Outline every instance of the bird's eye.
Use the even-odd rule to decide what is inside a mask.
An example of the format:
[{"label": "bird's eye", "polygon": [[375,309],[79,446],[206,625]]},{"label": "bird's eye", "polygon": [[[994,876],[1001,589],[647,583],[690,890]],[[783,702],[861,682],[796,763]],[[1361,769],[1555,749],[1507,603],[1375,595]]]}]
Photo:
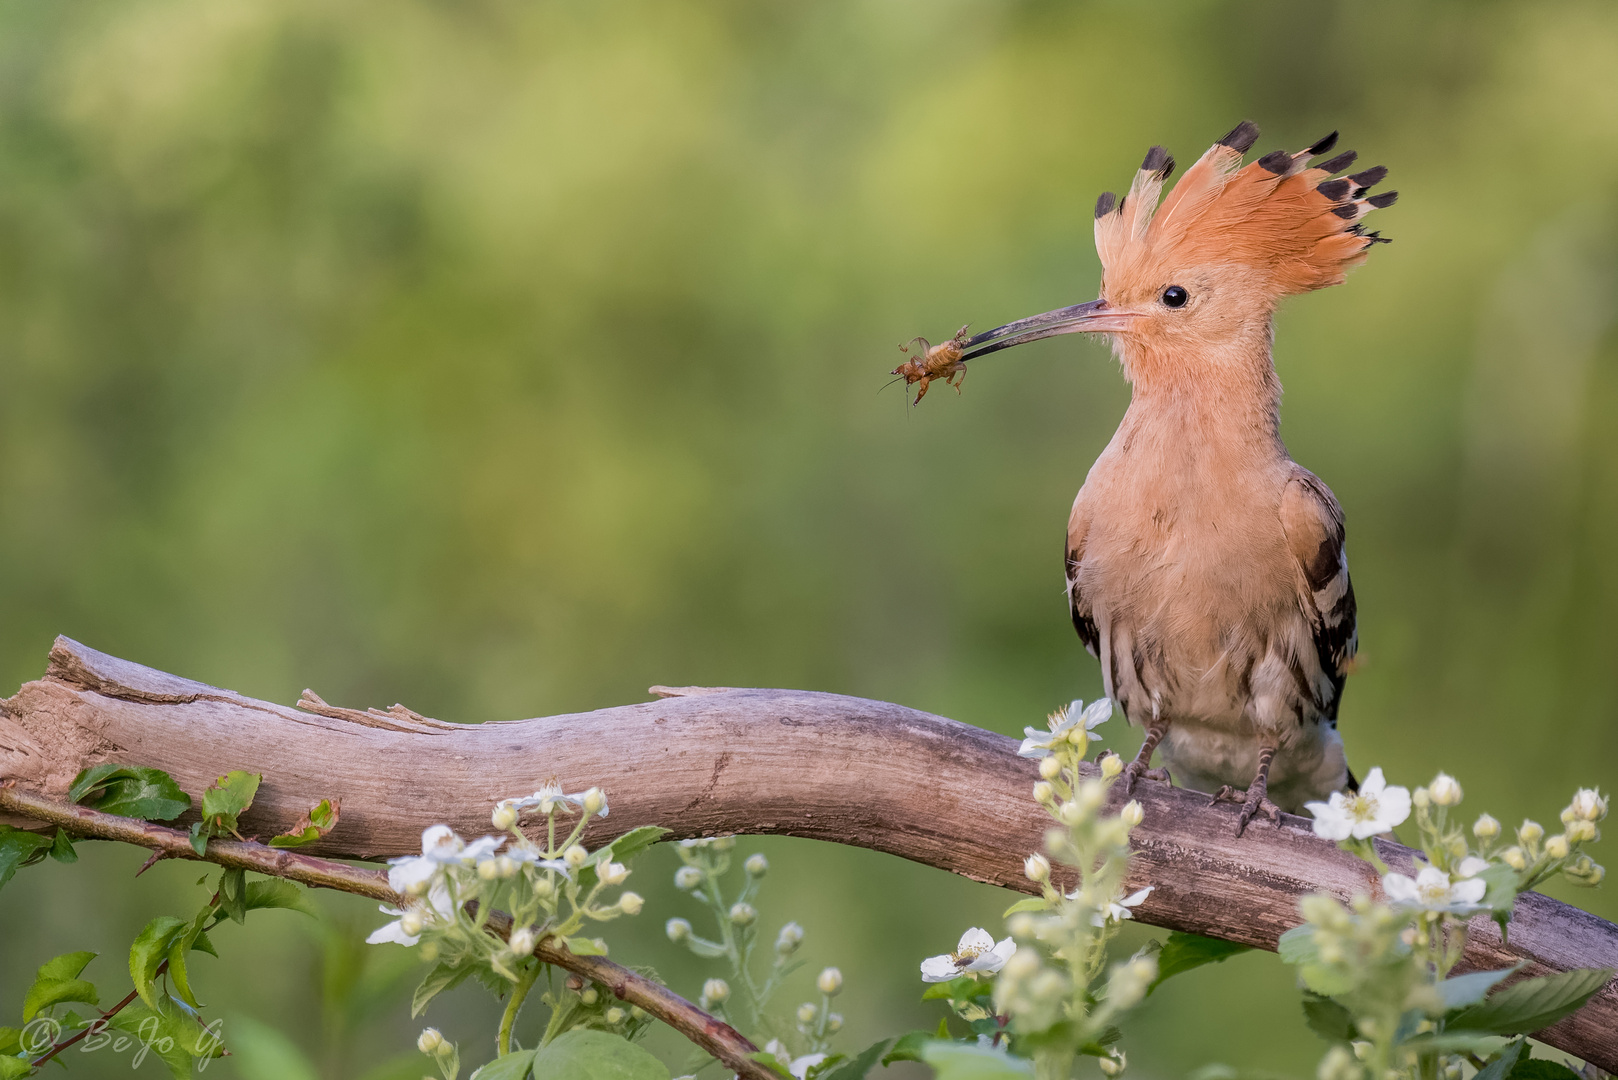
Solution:
[{"label": "bird's eye", "polygon": [[1165,289],[1161,296],[1162,303],[1171,308],[1179,308],[1185,305],[1189,298],[1188,292],[1182,287],[1175,285]]}]

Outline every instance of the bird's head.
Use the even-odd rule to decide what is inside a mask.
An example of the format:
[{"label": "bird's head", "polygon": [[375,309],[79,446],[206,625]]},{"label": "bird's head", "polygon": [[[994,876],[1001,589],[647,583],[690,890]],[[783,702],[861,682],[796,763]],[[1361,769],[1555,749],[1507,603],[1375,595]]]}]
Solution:
[{"label": "bird's head", "polygon": [[1107,333],[1127,366],[1149,357],[1172,357],[1268,343],[1270,316],[1281,297],[1338,284],[1382,237],[1359,224],[1370,211],[1392,204],[1398,193],[1367,194],[1388,172],[1381,166],[1339,178],[1357,157],[1349,151],[1311,168],[1311,160],[1328,152],[1336,142],[1336,132],[1299,152],[1274,151],[1243,167],[1243,156],[1258,138],[1258,127],[1245,121],[1207,151],[1158,204],[1175,162],[1161,146],[1150,149],[1124,198],[1105,192],[1095,206],[1095,238],[1104,273],[1100,299],[1016,321],[962,342],[964,360],[1041,338],[1068,333]]}]

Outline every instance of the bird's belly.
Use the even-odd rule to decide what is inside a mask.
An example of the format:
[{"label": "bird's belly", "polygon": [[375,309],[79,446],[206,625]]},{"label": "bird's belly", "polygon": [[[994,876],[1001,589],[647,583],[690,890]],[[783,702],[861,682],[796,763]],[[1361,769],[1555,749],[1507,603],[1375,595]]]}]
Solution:
[{"label": "bird's belly", "polygon": [[[1184,720],[1172,723],[1159,746],[1160,757],[1177,785],[1211,793],[1226,785],[1244,789],[1257,773],[1259,744],[1250,732]],[[1301,813],[1305,802],[1322,799],[1346,783],[1347,769],[1341,738],[1333,727],[1324,722],[1308,721],[1287,733],[1291,738],[1283,738],[1270,770],[1268,796],[1287,812]]]}]

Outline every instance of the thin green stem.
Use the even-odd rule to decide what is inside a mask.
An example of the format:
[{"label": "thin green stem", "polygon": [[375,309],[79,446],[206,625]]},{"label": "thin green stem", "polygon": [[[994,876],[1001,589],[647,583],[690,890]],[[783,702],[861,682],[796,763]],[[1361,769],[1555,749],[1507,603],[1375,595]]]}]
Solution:
[{"label": "thin green stem", "polygon": [[515,1021],[525,999],[544,965],[536,962],[523,971],[512,991],[510,999],[502,1016],[497,1037],[497,1056],[502,1057],[507,1056],[511,1051],[511,1036]]}]

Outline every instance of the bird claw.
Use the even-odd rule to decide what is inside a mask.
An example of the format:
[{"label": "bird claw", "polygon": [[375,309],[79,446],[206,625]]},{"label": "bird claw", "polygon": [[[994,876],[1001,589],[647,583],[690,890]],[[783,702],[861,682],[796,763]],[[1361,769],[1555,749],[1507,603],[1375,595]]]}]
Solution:
[{"label": "bird claw", "polygon": [[1222,801],[1238,801],[1243,803],[1238,819],[1235,836],[1242,836],[1248,823],[1260,812],[1279,828],[1281,809],[1269,799],[1264,788],[1244,790],[1225,785],[1211,797],[1208,805],[1212,806]]},{"label": "bird claw", "polygon": [[1126,797],[1130,796],[1137,780],[1142,778],[1161,782],[1169,785],[1173,781],[1167,768],[1150,768],[1143,762],[1136,760],[1126,765],[1123,773],[1124,783],[1124,793]]}]

